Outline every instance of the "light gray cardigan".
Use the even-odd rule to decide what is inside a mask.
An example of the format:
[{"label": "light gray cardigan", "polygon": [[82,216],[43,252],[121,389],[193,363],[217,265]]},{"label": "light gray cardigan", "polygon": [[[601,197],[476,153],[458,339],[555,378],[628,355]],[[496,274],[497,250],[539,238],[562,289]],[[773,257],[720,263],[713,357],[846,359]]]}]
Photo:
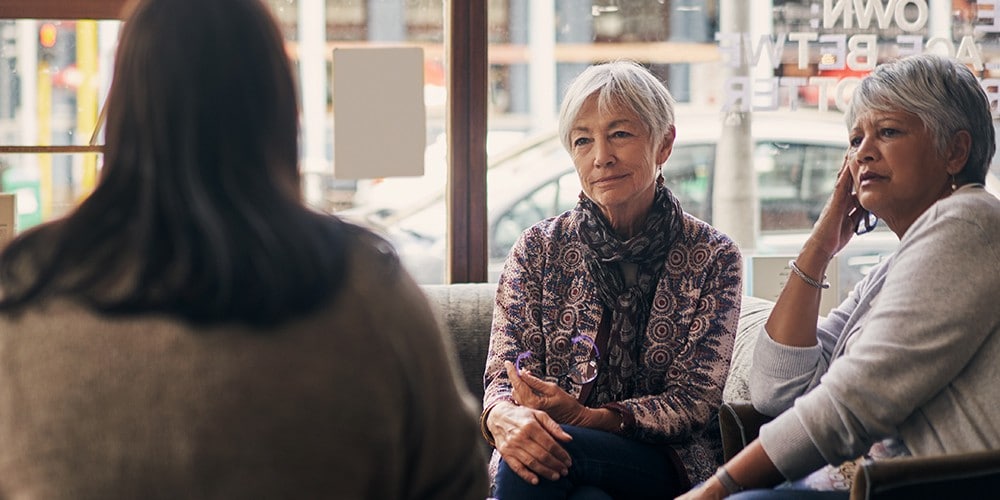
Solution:
[{"label": "light gray cardigan", "polygon": [[872,444],[886,438],[898,438],[916,456],[1000,448],[1000,265],[1000,200],[978,187],[965,187],[927,209],[906,232],[896,253],[860,282],[845,301],[818,324],[819,345],[802,349],[776,344],[762,328],[756,347],[750,381],[753,405],[764,414],[781,415],[760,430],[760,438],[766,452],[787,479],[797,479],[827,464],[838,464],[866,453]]}]

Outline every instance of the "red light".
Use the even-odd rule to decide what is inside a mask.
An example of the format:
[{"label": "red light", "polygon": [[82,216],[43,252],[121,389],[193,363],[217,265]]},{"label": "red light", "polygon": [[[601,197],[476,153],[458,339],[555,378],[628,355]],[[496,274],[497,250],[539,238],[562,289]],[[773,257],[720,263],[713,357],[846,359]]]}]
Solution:
[{"label": "red light", "polygon": [[41,25],[39,32],[39,40],[42,47],[47,48],[51,48],[55,46],[57,38],[57,27],[51,23],[46,23]]}]

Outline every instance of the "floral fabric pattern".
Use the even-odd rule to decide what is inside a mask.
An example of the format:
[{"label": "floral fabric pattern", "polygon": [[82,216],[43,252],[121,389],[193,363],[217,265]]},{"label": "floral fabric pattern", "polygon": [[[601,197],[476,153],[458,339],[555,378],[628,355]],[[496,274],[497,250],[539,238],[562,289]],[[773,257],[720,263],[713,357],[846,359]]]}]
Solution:
[{"label": "floral fabric pattern", "polygon": [[[628,425],[623,434],[637,440],[672,447],[692,484],[708,479],[721,462],[721,446],[716,420],[733,350],[742,294],[742,258],[736,245],[728,237],[704,222],[684,213],[679,236],[673,240],[656,287],[635,370],[640,382],[626,399],[614,402],[591,397],[590,406],[612,405],[623,412]],[[579,210],[572,210],[538,223],[524,232],[512,250],[499,281],[485,376],[484,408],[498,401],[511,399],[511,387],[502,363],[515,360],[520,352],[532,351],[530,371],[555,383],[577,398],[582,390],[566,376],[574,361],[566,348],[577,334],[595,339],[605,309],[588,266],[589,248],[577,237],[581,216]],[[595,386],[594,394],[608,393]]]}]

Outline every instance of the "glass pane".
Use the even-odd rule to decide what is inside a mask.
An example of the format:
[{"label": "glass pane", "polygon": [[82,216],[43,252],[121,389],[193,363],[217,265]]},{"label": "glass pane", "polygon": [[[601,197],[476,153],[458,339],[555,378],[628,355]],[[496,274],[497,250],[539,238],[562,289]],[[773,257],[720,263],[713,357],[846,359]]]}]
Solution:
[{"label": "glass pane", "polygon": [[17,230],[21,231],[67,212],[94,188],[102,156],[96,153],[38,154],[50,146],[78,146],[99,145],[104,141],[99,133],[99,116],[109,85],[120,22],[84,20],[0,20],[0,146],[7,149],[0,151],[0,190],[17,194]]},{"label": "glass pane", "polygon": [[0,156],[0,191],[15,194],[15,232],[23,231],[51,219],[59,217],[74,208],[79,201],[86,194],[83,188],[84,168],[93,168],[101,163],[102,155],[96,153],[58,154],[15,154],[7,153]]},{"label": "glass pane", "polygon": [[[420,282],[443,282],[445,253],[445,212],[444,197],[446,178],[445,98],[444,0],[327,0],[323,2],[308,0],[267,0],[280,22],[292,56],[300,72],[302,108],[303,187],[306,200],[318,209],[335,213],[383,234],[395,245],[407,267]],[[416,46],[423,49],[424,102],[426,110],[426,148],[424,154],[424,176],[354,179],[335,178],[333,170],[333,114],[335,106],[330,83],[333,77],[332,56],[334,49],[380,46]],[[319,39],[309,34],[317,19],[325,19]],[[392,78],[394,68],[385,68],[386,78]],[[387,148],[393,139],[386,137]],[[314,72],[318,64],[322,72]]]},{"label": "glass pane", "polygon": [[[414,248],[414,261],[421,261],[420,252],[431,252],[436,262],[444,263],[444,205],[432,203],[443,196],[446,176],[445,139],[444,0],[267,0],[286,40],[288,53],[295,64],[300,84],[303,190],[306,201],[321,211],[342,213],[388,235],[399,247],[408,266],[411,259],[407,254]],[[101,155],[93,153],[38,154],[39,147],[100,144],[99,115],[109,86],[120,21],[41,20],[1,20],[0,25],[0,148],[0,171],[3,190],[18,192],[19,230],[60,215],[74,207],[93,187],[100,167]],[[395,46],[417,46],[423,49],[424,99],[427,113],[426,130],[425,177],[351,180],[335,178],[332,172],[333,149],[332,52],[337,47]],[[403,214],[429,214],[433,222],[421,224],[413,220],[413,231],[390,225]],[[443,281],[443,264],[431,269],[427,282]],[[32,154],[12,146],[30,146]],[[420,234],[428,227],[439,233]]]},{"label": "glass pane", "polygon": [[[523,130],[528,138],[550,133],[547,143],[525,141],[519,148],[535,169],[559,173],[573,169],[554,134],[562,89],[587,65],[622,58],[636,59],[662,79],[678,101],[678,138],[664,171],[666,181],[687,212],[711,223],[721,218],[713,212],[713,193],[732,179],[716,177],[722,117],[730,110],[750,112],[753,156],[736,160],[736,168],[752,168],[757,177],[756,193],[745,213],[757,213],[755,238],[745,255],[797,253],[830,193],[847,144],[843,110],[855,83],[877,63],[905,53],[936,50],[958,57],[978,70],[993,100],[1000,94],[996,73],[1000,23],[991,3],[936,0],[908,2],[865,1],[866,11],[850,0],[771,0],[747,3],[712,0],[490,1],[490,66],[491,70],[490,131]],[[884,229],[854,240],[840,261],[843,294],[881,257],[893,251],[898,241]],[[490,268],[499,267],[516,234],[532,223],[529,217],[497,217],[492,214]],[[493,198],[528,201],[542,184],[503,181],[491,176],[487,191],[494,211]],[[735,75],[730,63],[744,55],[753,66],[747,76]],[[736,6],[743,8],[733,30],[721,22]],[[547,148],[545,159],[529,160],[531,148]],[[1000,180],[990,179],[999,191]],[[994,173],[1000,170],[994,157]]]}]

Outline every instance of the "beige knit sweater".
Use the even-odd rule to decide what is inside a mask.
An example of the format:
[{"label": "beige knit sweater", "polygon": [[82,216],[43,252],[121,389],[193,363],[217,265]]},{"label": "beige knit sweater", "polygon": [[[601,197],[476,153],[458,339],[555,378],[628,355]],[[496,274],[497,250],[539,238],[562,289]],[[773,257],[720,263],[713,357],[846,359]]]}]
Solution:
[{"label": "beige knit sweater", "polygon": [[453,353],[419,288],[407,276],[392,271],[378,250],[365,246],[354,252],[346,285],[327,308],[271,331],[254,331],[238,326],[197,329],[166,317],[105,318],[63,301],[39,305],[17,317],[0,315],[0,497],[43,499],[149,498],[279,498],[400,499],[404,498],[483,499],[487,493],[485,462],[479,447],[474,405],[458,381]]}]

